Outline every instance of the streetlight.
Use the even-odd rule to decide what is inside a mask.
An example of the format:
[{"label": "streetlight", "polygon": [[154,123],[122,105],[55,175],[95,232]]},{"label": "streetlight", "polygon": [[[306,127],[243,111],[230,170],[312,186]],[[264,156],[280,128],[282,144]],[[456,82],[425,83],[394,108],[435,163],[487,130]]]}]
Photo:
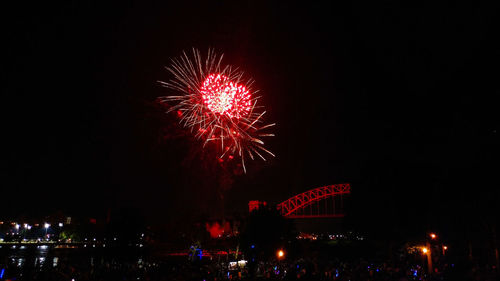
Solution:
[{"label": "streetlight", "polygon": [[431,233],[430,235],[431,239],[436,239],[437,235],[435,233]]},{"label": "streetlight", "polygon": [[432,260],[431,248],[429,243],[427,243],[426,247],[423,247],[422,250],[423,255],[426,256],[427,259],[428,269],[429,274],[432,274],[433,271]]},{"label": "streetlight", "polygon": [[44,225],[45,231],[45,236],[47,236],[47,232],[49,227],[50,227],[50,224],[49,223],[45,223]]},{"label": "streetlight", "polygon": [[283,250],[279,250],[277,253],[277,255],[278,259],[282,259],[284,256],[284,251]]},{"label": "streetlight", "polygon": [[283,250],[281,249],[280,249],[276,252],[278,262],[278,266],[280,269],[281,272],[281,260],[284,258],[285,254]]},{"label": "streetlight", "polygon": [[31,229],[31,225],[30,227],[27,223],[24,223],[23,227],[24,225],[24,239],[26,239],[27,230]]},{"label": "streetlight", "polygon": [[443,257],[445,255],[445,251],[449,248],[447,246],[443,245],[442,249]]}]

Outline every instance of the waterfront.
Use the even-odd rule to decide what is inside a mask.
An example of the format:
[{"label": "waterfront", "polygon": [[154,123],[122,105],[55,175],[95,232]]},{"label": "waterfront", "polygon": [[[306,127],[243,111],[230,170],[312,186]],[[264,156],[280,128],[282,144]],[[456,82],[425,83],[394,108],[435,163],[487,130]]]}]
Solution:
[{"label": "waterfront", "polygon": [[215,254],[192,255],[187,251],[177,253],[160,251],[146,247],[142,248],[132,247],[119,248],[115,247],[96,247],[44,245],[28,245],[16,246],[3,244],[0,249],[0,260],[1,280],[65,280],[69,281],[114,280],[245,280],[394,280],[497,280],[499,271],[494,267],[464,262],[456,259],[440,259],[436,264],[432,275],[428,274],[424,263],[409,256],[403,258],[391,260],[340,257],[339,253],[319,242],[306,242],[307,252],[284,254],[257,260],[253,256],[242,257],[238,260],[232,255],[219,251]]}]

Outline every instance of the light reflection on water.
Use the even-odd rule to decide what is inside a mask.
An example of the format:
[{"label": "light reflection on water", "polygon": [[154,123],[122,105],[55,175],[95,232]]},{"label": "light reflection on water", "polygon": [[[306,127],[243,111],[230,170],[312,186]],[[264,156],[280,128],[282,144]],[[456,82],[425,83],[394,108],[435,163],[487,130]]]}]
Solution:
[{"label": "light reflection on water", "polygon": [[[41,269],[48,265],[53,267],[57,267],[59,262],[59,257],[56,256],[52,257],[48,257],[49,252],[50,248],[46,245],[39,245],[35,247],[34,245],[26,246],[24,245],[20,246],[12,245],[8,250],[0,252],[0,265],[4,262],[8,261],[10,266],[14,266],[18,268],[24,268],[28,262],[36,268]],[[47,261],[50,258],[51,263]]]},{"label": "light reflection on water", "polygon": [[[0,278],[2,280],[21,278],[20,280],[36,280],[32,277],[37,276],[64,274],[72,278],[79,274],[94,274],[97,276],[108,274],[119,274],[129,273],[135,275],[134,280],[142,280],[143,276],[147,270],[153,270],[153,268],[158,268],[156,264],[149,262],[150,256],[141,251],[134,251],[134,249],[94,247],[89,244],[87,248],[82,245],[39,245],[35,244],[27,245],[19,245],[15,248],[10,245],[4,245],[0,251],[0,272],[3,269],[7,279]],[[74,270],[78,267],[78,271]]]},{"label": "light reflection on water", "polygon": [[[58,276],[62,274],[72,278],[81,275],[106,276],[109,274],[116,274],[116,276],[120,276],[124,274],[130,274],[134,275],[134,280],[141,280],[148,270],[153,270],[158,267],[148,260],[154,258],[143,251],[139,251],[129,248],[98,248],[88,247],[84,248],[83,245],[39,245],[35,244],[29,245],[21,249],[21,245],[19,245],[13,250],[10,245],[4,245],[3,249],[0,249],[0,273],[3,268],[6,278],[0,280],[37,280],[35,276]],[[77,280],[81,280],[85,278],[74,278]],[[54,280],[49,278],[44,280]],[[109,279],[99,279],[102,280],[111,280]]]},{"label": "light reflection on water", "polygon": [[[55,268],[67,262],[76,263],[83,265],[87,265],[91,267],[106,265],[107,266],[115,266],[120,263],[115,255],[103,255],[97,247],[73,246],[57,246],[57,247],[45,245],[11,245],[7,246],[3,245],[0,249],[0,269],[6,266],[13,268],[15,267],[20,269],[33,268],[40,270],[42,269]],[[139,268],[143,267],[145,261],[140,257],[135,256],[135,262]]]}]

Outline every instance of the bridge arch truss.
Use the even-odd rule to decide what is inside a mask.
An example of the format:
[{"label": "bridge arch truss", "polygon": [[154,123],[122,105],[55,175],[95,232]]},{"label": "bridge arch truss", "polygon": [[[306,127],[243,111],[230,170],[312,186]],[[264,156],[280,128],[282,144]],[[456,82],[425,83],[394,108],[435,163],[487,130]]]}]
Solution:
[{"label": "bridge arch truss", "polygon": [[294,196],[276,206],[278,210],[285,218],[323,218],[342,217],[344,216],[343,207],[343,195],[350,194],[350,183],[345,183],[343,184],[329,185],[313,189]]}]

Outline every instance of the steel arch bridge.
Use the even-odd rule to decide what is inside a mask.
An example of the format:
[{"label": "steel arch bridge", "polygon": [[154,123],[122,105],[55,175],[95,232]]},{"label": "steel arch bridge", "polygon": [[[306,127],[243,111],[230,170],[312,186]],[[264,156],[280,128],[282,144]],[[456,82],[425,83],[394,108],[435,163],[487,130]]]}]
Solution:
[{"label": "steel arch bridge", "polygon": [[342,217],[344,216],[343,209],[343,200],[342,196],[346,194],[350,194],[350,183],[345,183],[343,184],[339,184],[326,186],[313,189],[297,195],[277,205],[278,210],[285,218],[329,218]]}]

